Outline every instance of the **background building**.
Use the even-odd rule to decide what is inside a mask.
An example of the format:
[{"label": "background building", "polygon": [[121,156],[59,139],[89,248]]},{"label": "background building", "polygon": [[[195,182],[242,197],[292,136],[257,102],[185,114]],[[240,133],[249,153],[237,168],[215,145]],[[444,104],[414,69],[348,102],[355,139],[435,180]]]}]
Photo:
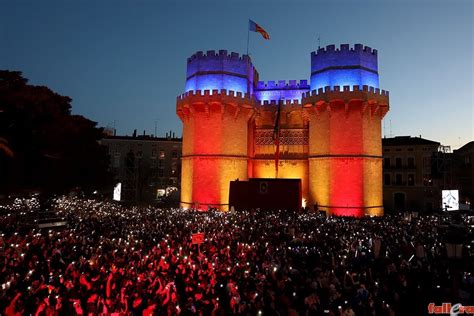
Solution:
[{"label": "background building", "polygon": [[383,168],[384,198],[384,206],[387,211],[420,211],[425,212],[438,211],[442,209],[441,190],[459,190],[460,209],[469,209],[473,198],[474,169],[472,162],[474,158],[474,142],[470,142],[458,149],[451,152],[450,146],[443,146],[438,142],[417,137],[403,136],[399,136],[391,138],[382,138],[384,163]]},{"label": "background building", "polygon": [[454,168],[454,176],[456,180],[456,184],[460,191],[460,199],[461,203],[469,204],[472,209],[472,203],[474,199],[474,141],[471,141],[463,146],[457,150],[453,150]]},{"label": "background building", "polygon": [[136,131],[133,136],[109,136],[100,142],[107,147],[110,158],[110,169],[114,176],[116,182],[122,183],[122,200],[130,200],[147,201],[156,200],[158,196],[164,193],[167,188],[179,188],[181,175],[181,161],[182,139],[175,137],[174,133],[166,134],[166,137],[155,137],[147,135],[136,136]]},{"label": "background building", "polygon": [[420,137],[400,136],[391,138],[382,138],[383,156],[383,162],[384,206],[387,211],[403,211],[407,210],[416,211],[421,210],[426,211],[439,210],[441,203],[441,182],[435,170],[435,158],[440,146],[439,142],[424,139]]}]

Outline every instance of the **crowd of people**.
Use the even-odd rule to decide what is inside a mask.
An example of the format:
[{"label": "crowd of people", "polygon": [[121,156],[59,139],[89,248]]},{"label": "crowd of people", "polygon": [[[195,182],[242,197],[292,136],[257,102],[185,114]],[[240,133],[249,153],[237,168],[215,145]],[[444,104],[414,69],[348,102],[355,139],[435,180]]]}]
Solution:
[{"label": "crowd of people", "polygon": [[[467,267],[456,270],[446,256],[446,249],[438,230],[440,219],[435,216],[422,216],[408,220],[402,216],[355,218],[326,217],[313,213],[266,212],[260,211],[234,212],[198,211],[149,207],[122,206],[116,203],[76,198],[60,197],[51,205],[67,223],[66,227],[41,230],[32,226],[25,226],[20,217],[33,212],[37,204],[18,202],[0,206],[0,314],[11,315],[321,315],[425,315],[429,303],[469,301],[474,280]],[[203,244],[192,244],[193,233],[205,233]]]}]

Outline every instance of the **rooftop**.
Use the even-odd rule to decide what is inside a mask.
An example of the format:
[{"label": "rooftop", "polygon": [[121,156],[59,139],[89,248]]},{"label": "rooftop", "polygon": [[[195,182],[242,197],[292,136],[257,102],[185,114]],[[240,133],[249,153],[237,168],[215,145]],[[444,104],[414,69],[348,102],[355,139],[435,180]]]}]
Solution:
[{"label": "rooftop", "polygon": [[104,140],[120,140],[139,141],[167,141],[182,142],[182,138],[176,137],[156,137],[149,135],[139,135],[135,136],[108,136],[103,139]]},{"label": "rooftop", "polygon": [[394,146],[415,145],[429,145],[438,146],[441,144],[438,142],[426,139],[420,137],[404,136],[395,136],[397,137],[389,138],[383,138],[382,141],[382,146]]},{"label": "rooftop", "polygon": [[467,151],[472,150],[474,149],[474,141],[471,141],[467,143],[458,149],[454,151],[456,152],[463,152]]}]

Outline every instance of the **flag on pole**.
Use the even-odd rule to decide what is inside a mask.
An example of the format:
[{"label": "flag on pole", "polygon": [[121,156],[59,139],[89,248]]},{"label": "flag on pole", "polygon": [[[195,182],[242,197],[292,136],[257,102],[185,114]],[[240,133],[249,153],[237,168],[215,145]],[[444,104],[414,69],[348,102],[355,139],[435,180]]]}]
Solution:
[{"label": "flag on pole", "polygon": [[259,25],[253,21],[249,19],[249,30],[252,31],[260,33],[263,37],[264,39],[269,40],[270,38],[268,33]]},{"label": "flag on pole", "polygon": [[275,125],[273,135],[273,139],[276,146],[275,157],[275,178],[278,178],[278,173],[279,157],[280,149],[279,151],[280,139],[280,124],[281,104],[281,100],[278,101],[278,106],[277,115],[275,121]]}]

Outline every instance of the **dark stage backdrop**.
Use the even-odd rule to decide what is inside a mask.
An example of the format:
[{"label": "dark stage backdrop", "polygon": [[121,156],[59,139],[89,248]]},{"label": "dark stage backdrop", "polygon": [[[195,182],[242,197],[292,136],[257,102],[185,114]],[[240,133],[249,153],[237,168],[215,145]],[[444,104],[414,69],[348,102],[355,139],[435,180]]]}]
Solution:
[{"label": "dark stage backdrop", "polygon": [[301,179],[268,179],[262,178],[260,179],[252,178],[247,181],[230,181],[229,206],[229,210],[233,207],[237,210],[247,210],[259,208],[262,210],[283,210],[300,211],[302,203]]}]

